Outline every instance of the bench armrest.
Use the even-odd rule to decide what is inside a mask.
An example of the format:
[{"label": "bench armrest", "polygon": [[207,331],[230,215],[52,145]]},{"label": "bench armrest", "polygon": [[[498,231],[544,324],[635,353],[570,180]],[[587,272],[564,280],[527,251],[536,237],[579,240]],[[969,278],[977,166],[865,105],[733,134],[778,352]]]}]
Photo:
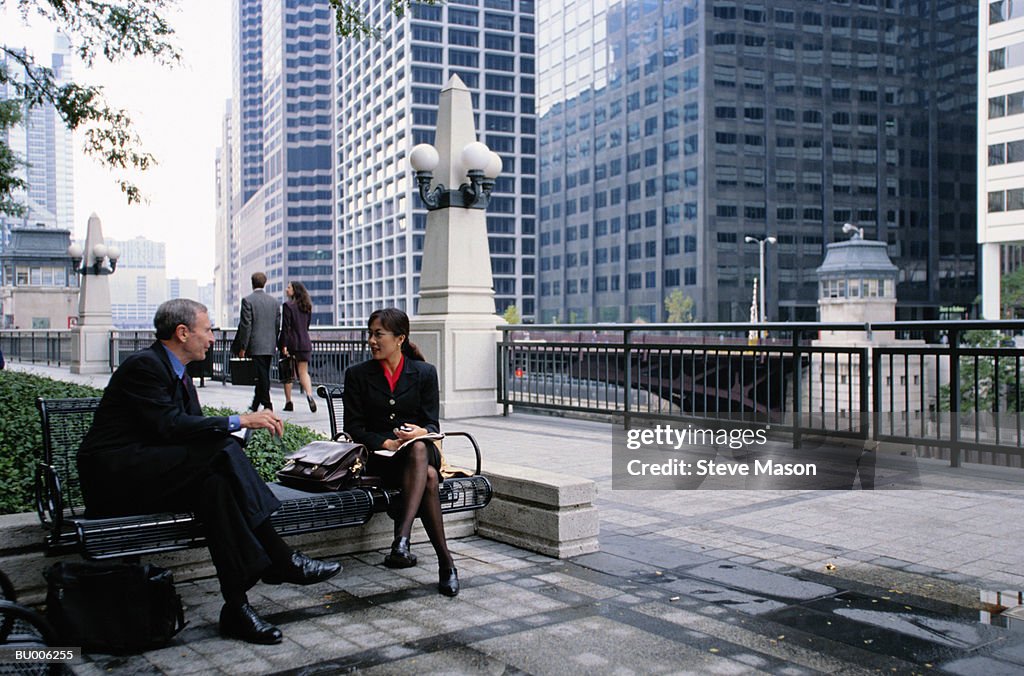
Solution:
[{"label": "bench armrest", "polygon": [[474,475],[477,476],[481,474],[482,458],[480,448],[477,442],[473,436],[467,432],[456,431],[450,432],[445,431],[445,437],[459,436],[467,438],[473,446],[476,461]]},{"label": "bench armrest", "polygon": [[35,474],[35,494],[36,510],[42,525],[50,530],[57,537],[63,529],[64,503],[59,475],[53,466],[38,462]]}]

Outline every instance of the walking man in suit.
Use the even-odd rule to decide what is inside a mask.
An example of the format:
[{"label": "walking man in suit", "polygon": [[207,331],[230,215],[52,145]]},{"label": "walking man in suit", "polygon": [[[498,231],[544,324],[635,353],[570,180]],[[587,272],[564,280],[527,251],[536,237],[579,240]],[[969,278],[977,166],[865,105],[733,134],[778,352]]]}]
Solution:
[{"label": "walking man in suit", "polygon": [[260,478],[232,432],[241,429],[265,429],[280,436],[284,424],[274,412],[268,410],[224,417],[205,417],[185,366],[192,361],[202,361],[215,340],[206,307],[190,299],[173,299],[159,306],[154,321],[158,341],[127,358],[111,377],[77,457],[80,483],[89,518],[168,512],[194,512],[201,521],[225,602],[220,615],[220,634],[263,645],[281,642],[280,629],[262,619],[249,604],[246,592],[260,580],[270,584],[311,584],[328,579],[341,571],[340,563],[319,561],[290,549],[273,528],[270,517],[281,504]]},{"label": "walking man in suit", "polygon": [[253,292],[242,300],[236,345],[240,348],[238,353],[240,357],[251,357],[254,363],[256,378],[254,398],[250,410],[257,411],[262,404],[265,409],[272,410],[273,406],[270,396],[270,365],[276,350],[277,337],[281,321],[281,304],[264,291],[267,279],[263,272],[255,272],[251,277]]}]

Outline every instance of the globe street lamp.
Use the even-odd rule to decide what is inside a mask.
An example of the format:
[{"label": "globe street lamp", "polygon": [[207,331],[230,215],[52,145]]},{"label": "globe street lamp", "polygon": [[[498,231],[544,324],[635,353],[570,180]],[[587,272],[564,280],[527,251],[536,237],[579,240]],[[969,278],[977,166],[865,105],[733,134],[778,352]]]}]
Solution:
[{"label": "globe street lamp", "polygon": [[460,164],[466,171],[468,181],[454,191],[439,183],[432,191],[429,187],[433,179],[433,172],[440,160],[438,150],[428,143],[418,144],[411,150],[409,160],[415,174],[421,199],[428,210],[434,210],[455,207],[478,209],[487,209],[489,197],[495,183],[495,178],[502,170],[502,159],[482,142],[475,141],[465,145],[460,154]]},{"label": "globe street lamp", "polygon": [[778,240],[773,236],[767,236],[760,238],[749,236],[745,236],[745,243],[757,243],[759,247],[759,313],[760,311],[759,322],[766,322],[765,309],[765,248],[768,243],[774,244]]},{"label": "globe street lamp", "polygon": [[83,247],[75,242],[68,247],[67,252],[72,261],[72,268],[74,272],[83,275],[108,275],[114,273],[120,254],[119,249],[115,246],[108,247],[102,243],[95,244],[92,249],[92,264],[83,259],[84,252]]}]

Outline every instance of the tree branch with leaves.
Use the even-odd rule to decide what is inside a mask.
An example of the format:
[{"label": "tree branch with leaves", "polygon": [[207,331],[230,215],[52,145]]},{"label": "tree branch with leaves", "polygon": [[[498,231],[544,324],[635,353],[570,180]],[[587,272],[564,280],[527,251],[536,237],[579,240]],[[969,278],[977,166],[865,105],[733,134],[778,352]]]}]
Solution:
[{"label": "tree branch with leaves", "polygon": [[[117,170],[146,170],[155,164],[155,157],[141,149],[141,141],[127,112],[108,103],[101,87],[72,82],[60,83],[53,69],[38,63],[33,55],[15,45],[0,45],[0,53],[6,57],[0,64],[0,85],[6,86],[10,96],[0,108],[0,133],[17,124],[33,109],[51,103],[68,130],[84,132],[84,151],[107,167]],[[174,32],[164,15],[176,4],[176,0],[123,0],[116,2],[97,0],[17,0],[17,9],[25,21],[34,16],[43,18],[68,38],[77,57],[89,68],[99,59],[114,63],[130,58],[149,57],[158,63],[170,66],[180,62],[180,54],[171,41]],[[16,174],[23,164],[1,135],[0,140],[0,213],[24,214],[24,206],[16,201],[15,194],[27,186]],[[115,179],[130,203],[140,202],[143,196],[132,181],[123,176]],[[0,8],[8,3],[0,0]]]}]

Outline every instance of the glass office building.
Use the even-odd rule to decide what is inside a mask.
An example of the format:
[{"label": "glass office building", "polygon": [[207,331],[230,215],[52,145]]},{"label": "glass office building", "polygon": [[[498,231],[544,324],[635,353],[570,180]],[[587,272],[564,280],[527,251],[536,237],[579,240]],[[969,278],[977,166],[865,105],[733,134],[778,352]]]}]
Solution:
[{"label": "glass office building", "polygon": [[664,298],[677,290],[694,299],[697,319],[708,321],[747,321],[754,280],[759,274],[758,248],[744,237],[778,237],[766,252],[768,320],[816,319],[816,272],[826,243],[839,239],[844,221],[864,228],[867,237],[887,241],[891,258],[900,269],[897,312],[900,319],[937,317],[949,305],[971,305],[977,293],[975,108],[976,104],[977,5],[971,2],[906,3],[895,0],[766,1],[628,0],[542,0],[538,6],[540,172],[538,321],[664,321]]},{"label": "glass office building", "polygon": [[[71,133],[52,104],[45,102],[26,111],[21,122],[4,131],[6,143],[24,164],[15,170],[26,183],[26,188],[15,193],[14,198],[27,208],[23,216],[0,215],[0,251],[9,240],[11,228],[45,226],[74,231],[73,180],[73,141]],[[70,44],[66,37],[56,33],[49,66],[53,72],[54,81],[59,84],[67,83],[72,78]],[[25,71],[21,64],[7,57],[0,57],[17,81],[24,81]],[[14,96],[13,86],[0,86],[0,99]]]},{"label": "glass office building", "polygon": [[333,86],[334,14],[321,0],[263,0],[262,91],[263,122],[262,127],[263,183],[257,194],[263,202],[263,220],[255,226],[262,229],[263,247],[258,253],[242,249],[242,259],[258,260],[258,266],[268,275],[267,292],[283,297],[286,283],[297,280],[307,287],[313,303],[312,324],[333,325],[335,314],[335,280],[333,238],[334,220],[332,186],[334,173],[333,150]]},{"label": "glass office building", "polygon": [[406,156],[413,145],[434,140],[440,90],[453,75],[458,75],[472,93],[480,139],[504,158],[504,170],[492,193],[487,222],[498,313],[515,304],[525,318],[534,318],[536,159],[534,0],[451,0],[445,4],[414,4],[406,17],[397,20],[379,3],[371,13],[372,24],[383,27],[383,40],[340,40],[337,49],[337,175],[338,323],[361,323],[376,308],[392,305],[416,313],[420,266],[426,222],[426,212],[412,192],[415,184]]},{"label": "glass office building", "polygon": [[224,272],[218,272],[229,291],[220,295],[226,306],[222,316],[236,321],[240,298],[249,293],[251,273],[262,270],[269,277],[265,291],[283,299],[287,282],[299,281],[309,290],[314,307],[312,324],[327,325],[335,323],[334,211],[333,98],[334,15],[332,9],[317,0],[235,0],[235,86],[231,114],[226,116],[217,180],[232,185],[231,194],[219,189],[224,234],[230,239],[222,246]]}]

